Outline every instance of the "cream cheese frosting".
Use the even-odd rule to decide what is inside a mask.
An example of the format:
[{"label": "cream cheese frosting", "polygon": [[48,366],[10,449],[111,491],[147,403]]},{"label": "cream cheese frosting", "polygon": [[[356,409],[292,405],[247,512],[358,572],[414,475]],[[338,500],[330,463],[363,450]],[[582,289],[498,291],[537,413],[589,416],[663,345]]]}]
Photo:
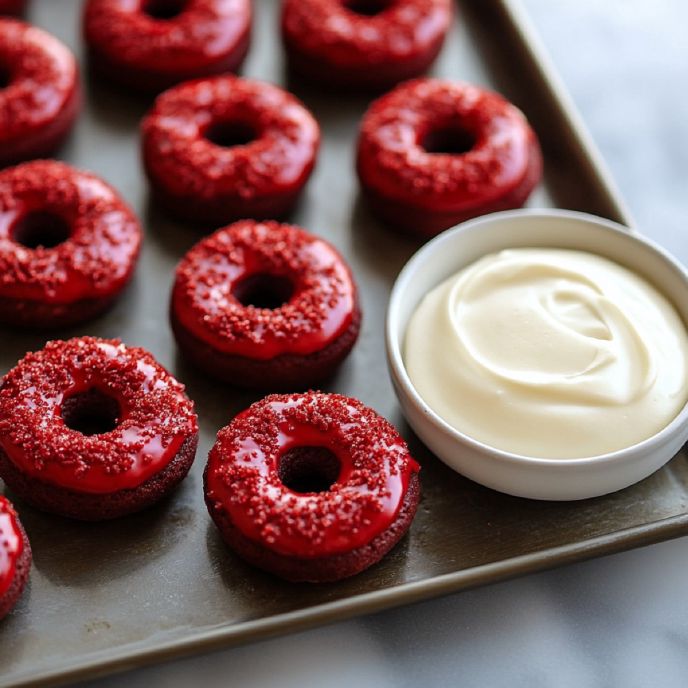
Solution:
[{"label": "cream cheese frosting", "polygon": [[667,298],[641,276],[599,255],[564,249],[518,248],[487,255],[441,283],[424,297],[410,320],[405,338],[404,360],[410,379],[423,400],[450,426],[492,447],[527,456],[564,459],[594,456],[629,447],[657,433],[676,416],[688,399],[688,335],[686,327]]}]

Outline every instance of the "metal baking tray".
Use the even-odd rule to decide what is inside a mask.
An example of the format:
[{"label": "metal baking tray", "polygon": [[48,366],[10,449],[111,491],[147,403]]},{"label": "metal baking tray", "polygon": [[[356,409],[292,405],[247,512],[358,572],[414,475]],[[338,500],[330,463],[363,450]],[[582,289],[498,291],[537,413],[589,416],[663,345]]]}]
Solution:
[{"label": "metal baking tray", "polygon": [[[319,164],[293,220],[332,241],[350,261],[362,291],[364,322],[361,338],[350,359],[326,388],[358,397],[398,425],[422,465],[423,499],[409,535],[378,565],[347,581],[325,585],[291,585],[247,566],[223,547],[202,501],[202,470],[216,431],[256,398],[200,376],[179,358],[167,322],[167,300],[176,262],[199,237],[193,230],[165,219],[150,202],[139,159],[137,123],[149,104],[84,74],[87,92],[84,112],[62,158],[102,175],[121,191],[139,214],[146,228],[145,246],[133,285],[111,313],[84,326],[54,333],[54,338],[88,334],[120,338],[147,348],[187,385],[202,420],[202,438],[193,472],[171,498],[143,513],[105,524],[82,524],[39,513],[16,502],[36,553],[30,585],[14,613],[0,624],[0,685],[27,686],[61,683],[298,629],[406,603],[577,560],[665,539],[688,532],[688,468],[684,452],[644,482],[613,495],[576,503],[544,503],[513,498],[485,489],[450,471],[421,445],[403,420],[385,370],[383,324],[389,290],[398,272],[419,244],[377,226],[361,202],[353,169],[354,140],[367,98],[346,95],[319,95],[287,81],[277,28],[277,0],[256,0],[255,35],[245,74],[293,87],[321,122],[324,138]],[[497,88],[524,110],[540,136],[545,156],[545,178],[529,205],[554,206],[592,212],[629,225],[630,220],[590,141],[519,10],[508,0],[461,0],[450,36],[433,73]],[[33,0],[28,18],[55,33],[83,57],[79,28],[80,3],[74,0]],[[28,351],[43,347],[45,335],[0,333],[0,375]]]}]

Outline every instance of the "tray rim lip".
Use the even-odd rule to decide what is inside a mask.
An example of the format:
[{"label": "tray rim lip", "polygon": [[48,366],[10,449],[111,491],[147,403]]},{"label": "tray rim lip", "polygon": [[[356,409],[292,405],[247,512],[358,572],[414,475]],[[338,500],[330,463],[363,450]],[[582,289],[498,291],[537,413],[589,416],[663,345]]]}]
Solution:
[{"label": "tray rim lip", "polygon": [[[132,645],[121,646],[116,650],[102,650],[82,662],[37,673],[21,672],[10,676],[10,684],[0,675],[0,686],[27,688],[34,686],[52,686],[119,673],[149,665],[273,637],[421,601],[555,567],[664,541],[688,534],[688,512],[687,512],[576,542],[394,586],[259,619],[221,625],[187,634],[184,638],[159,642],[152,648],[132,649]],[[520,46],[557,104],[563,122],[587,163],[595,185],[605,194],[605,200],[616,216],[606,218],[636,232],[636,223],[610,171],[520,0],[494,0],[495,8],[507,18],[512,30],[520,40]]]},{"label": "tray rim lip", "polygon": [[519,576],[586,560],[599,556],[627,551],[637,546],[655,544],[685,535],[688,528],[688,512],[602,535],[432,577],[315,605],[267,617],[230,624],[222,624],[189,634],[182,638],[158,643],[154,649],[124,645],[114,652],[105,649],[87,660],[66,669],[61,667],[39,673],[24,673],[11,676],[12,683],[4,683],[0,678],[0,686],[19,688],[62,685],[71,682],[110,675],[166,661],[171,661],[282,635],[286,632],[297,632],[362,615],[375,613],[406,604],[411,604],[488,584],[497,583]]},{"label": "tray rim lip", "polygon": [[520,39],[521,47],[528,55],[533,67],[542,81],[546,82],[554,100],[558,103],[562,119],[570,130],[573,138],[588,163],[590,170],[596,178],[597,186],[604,190],[607,202],[613,207],[617,217],[608,217],[609,220],[625,226],[632,232],[638,231],[636,222],[609,168],[583,119],[541,38],[523,5],[522,0],[494,0],[501,13],[506,16],[513,30]]}]

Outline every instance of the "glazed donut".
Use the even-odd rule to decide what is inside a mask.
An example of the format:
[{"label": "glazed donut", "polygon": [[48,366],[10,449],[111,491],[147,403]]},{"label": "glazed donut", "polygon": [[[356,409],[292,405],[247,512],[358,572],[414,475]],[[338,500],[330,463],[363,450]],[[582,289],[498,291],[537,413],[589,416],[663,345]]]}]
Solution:
[{"label": "glazed donut", "polygon": [[74,57],[67,47],[45,31],[14,19],[0,18],[0,120],[0,167],[33,158],[49,156],[61,145],[71,130],[78,113],[81,100],[78,69]]},{"label": "glazed donut", "polygon": [[22,593],[28,580],[32,559],[31,548],[26,534],[12,505],[4,496],[0,495],[0,621],[8,614],[15,605]]},{"label": "glazed donut", "polygon": [[220,230],[200,242],[189,251],[178,266],[171,301],[171,324],[180,349],[195,365],[213,376],[239,386],[277,390],[306,388],[330,376],[351,350],[358,336],[361,319],[357,289],[348,266],[332,245],[300,228],[271,221],[263,223],[245,220]]},{"label": "glazed donut", "polygon": [[357,171],[365,195],[374,214],[391,227],[428,238],[458,223],[478,215],[522,206],[540,179],[542,172],[542,158],[537,138],[522,113],[499,95],[465,83],[425,79],[403,84],[374,102],[363,118],[358,144]]},{"label": "glazed donut", "polygon": [[41,351],[27,354],[4,378],[0,387],[0,475],[11,490],[36,508],[81,520],[110,519],[141,510],[162,498],[186,476],[194,459],[198,438],[197,420],[192,403],[184,393],[184,388],[146,350],[126,346],[117,340],[82,337],[64,341],[49,341]]},{"label": "glazed donut", "polygon": [[71,325],[91,318],[108,308],[124,288],[133,273],[142,237],[138,221],[113,188],[95,176],[55,161],[33,161],[0,172],[0,324],[38,329]]},{"label": "glazed donut", "polygon": [[294,96],[270,84],[228,76],[183,84],[160,95],[142,125],[143,157],[146,170],[156,199],[176,217],[189,221],[217,226],[246,217],[260,219],[281,217],[293,207],[313,168],[320,141],[319,128],[314,118]]},{"label": "glazed donut", "polygon": [[452,0],[284,0],[282,15],[282,33],[290,69],[300,76],[324,86],[384,90],[403,80],[421,75],[430,67],[440,51],[451,21]]},{"label": "glazed donut", "polygon": [[92,66],[108,78],[128,88],[157,92],[186,80],[235,71],[240,67],[249,49],[251,26],[251,0],[88,0],[84,13],[83,30]]},{"label": "glazed donut", "polygon": [[306,394],[272,395],[252,405],[219,432],[205,471],[206,505],[225,542],[249,563],[292,581],[327,582],[358,574],[381,559],[403,536],[412,522],[420,496],[419,467],[409,453],[408,448],[392,425],[359,401],[339,395],[310,392]]},{"label": "glazed donut", "polygon": [[25,11],[26,0],[0,0],[0,14],[5,15],[13,15],[15,16],[20,15]]}]

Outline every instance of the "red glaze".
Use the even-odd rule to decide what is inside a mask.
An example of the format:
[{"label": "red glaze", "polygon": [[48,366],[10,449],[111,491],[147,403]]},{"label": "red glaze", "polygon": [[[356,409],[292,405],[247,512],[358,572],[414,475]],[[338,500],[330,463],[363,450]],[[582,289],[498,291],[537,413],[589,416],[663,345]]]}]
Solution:
[{"label": "red glaze", "polygon": [[[521,206],[541,177],[542,159],[536,137],[522,113],[499,95],[465,83],[423,79],[403,84],[374,102],[364,117],[359,137],[357,167],[359,178],[375,212],[389,224],[409,232],[429,236],[477,215]],[[475,144],[465,153],[428,153],[422,145],[429,136],[448,131],[470,136]]]},{"label": "red glaze", "polygon": [[[420,75],[428,69],[440,51],[451,20],[452,0],[339,0],[285,0],[283,4],[282,33],[291,68],[305,77],[327,85],[370,88],[389,88],[400,81]],[[381,11],[371,16],[353,10],[356,5],[373,8],[380,7]]]},{"label": "red glaze", "polygon": [[17,563],[21,558],[24,548],[24,540],[16,513],[11,504],[4,496],[0,495],[0,599],[7,593],[16,576]]},{"label": "red glaze", "polygon": [[9,15],[19,15],[23,13],[25,8],[26,2],[25,0],[0,0],[0,14]]},{"label": "red glaze", "polygon": [[[305,107],[292,95],[267,83],[226,76],[183,84],[160,95],[142,125],[144,162],[149,179],[160,202],[178,217],[218,225],[246,217],[264,218],[282,216],[291,209],[312,171],[319,146],[320,136],[318,124]],[[205,134],[222,125],[233,125],[252,129],[256,137],[246,145],[220,146],[207,139]]]},{"label": "red glaze", "polygon": [[[252,359],[267,360],[285,354],[309,355],[324,348],[347,330],[357,309],[357,290],[350,271],[340,254],[330,244],[298,227],[270,221],[262,223],[244,220],[219,230],[197,244],[187,253],[178,266],[172,297],[172,311],[183,327],[219,351]],[[234,295],[237,285],[247,278],[261,274],[286,277],[294,287],[291,297],[282,307],[271,309],[243,305]]]},{"label": "red glaze", "polygon": [[[41,351],[27,354],[5,377],[0,388],[0,445],[14,465],[27,475],[59,487],[82,493],[107,494],[137,487],[162,470],[177,454],[184,441],[197,432],[197,421],[192,402],[185,396],[184,389],[146,350],[126,346],[117,340],[83,337],[64,341],[51,341]],[[95,435],[86,435],[67,427],[62,417],[62,405],[70,397],[90,389],[97,389],[117,401],[120,411],[116,427],[112,431]]]},{"label": "red glaze", "polygon": [[[390,526],[402,504],[412,475],[420,470],[403,440],[391,424],[359,401],[339,395],[310,392],[306,394],[272,395],[254,404],[221,430],[210,453],[206,474],[206,499],[211,515],[224,513],[242,535],[281,555],[303,558],[320,558],[351,551],[368,543]],[[339,477],[329,491],[314,493],[296,493],[280,481],[278,470],[280,456],[298,446],[322,446],[333,452],[342,464]]]},{"label": "red glaze", "polygon": [[63,141],[69,133],[76,118],[81,101],[78,69],[74,57],[67,47],[45,31],[17,20],[0,18],[0,69],[8,84],[0,90],[0,165],[5,165],[32,158],[49,156]]},{"label": "red glaze", "polygon": [[[114,189],[96,176],[55,161],[33,161],[0,172],[0,307],[0,321],[11,321],[12,311],[8,304],[28,308],[33,304],[72,306],[86,300],[103,299],[106,305],[123,289],[133,273],[142,237],[138,221]],[[71,231],[69,238],[52,248],[28,248],[15,241],[15,231],[22,218],[36,212],[52,214],[62,218]]]},{"label": "red glaze", "polygon": [[[158,92],[183,81],[238,70],[248,51],[251,27],[251,0],[89,0],[85,8],[83,29],[92,62],[98,70],[129,88]],[[146,12],[146,7],[181,8],[177,15],[166,18],[157,18]]]}]

